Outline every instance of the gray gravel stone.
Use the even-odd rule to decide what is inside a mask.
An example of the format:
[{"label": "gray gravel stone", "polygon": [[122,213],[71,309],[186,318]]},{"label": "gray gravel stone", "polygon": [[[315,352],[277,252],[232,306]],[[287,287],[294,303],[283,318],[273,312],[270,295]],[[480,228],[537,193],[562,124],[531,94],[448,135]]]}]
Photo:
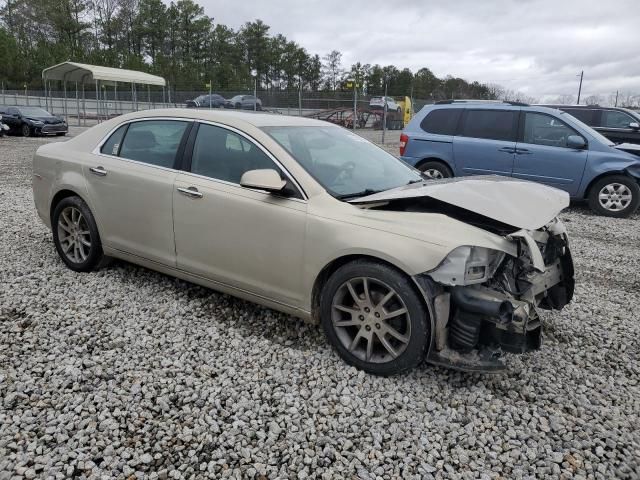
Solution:
[{"label": "gray gravel stone", "polygon": [[[55,252],[50,234],[34,212],[31,190],[31,158],[36,147],[59,138],[0,138],[0,477],[155,478],[370,478],[380,479],[553,478],[640,478],[640,365],[639,360],[640,250],[639,214],[628,220],[601,219],[579,205],[562,214],[570,233],[577,274],[575,301],[561,313],[542,312],[544,343],[541,350],[525,356],[510,356],[508,372],[495,376],[466,374],[425,365],[401,377],[377,378],[348,367],[329,349],[319,329],[279,313],[122,262],[90,274],[77,274],[65,268]],[[398,132],[388,132],[388,149],[396,154]],[[364,133],[376,141],[381,132]]]}]

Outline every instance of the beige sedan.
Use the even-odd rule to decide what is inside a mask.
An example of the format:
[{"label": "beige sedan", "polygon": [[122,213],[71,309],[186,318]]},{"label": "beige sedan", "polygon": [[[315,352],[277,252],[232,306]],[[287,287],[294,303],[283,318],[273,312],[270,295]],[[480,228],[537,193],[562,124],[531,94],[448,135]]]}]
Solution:
[{"label": "beige sedan", "polygon": [[137,112],[107,121],[66,142],[43,145],[34,156],[33,194],[39,216],[52,230],[55,246],[63,262],[74,271],[88,272],[99,268],[105,257],[116,257],[322,324],[329,341],[346,362],[371,373],[386,375],[408,370],[425,359],[431,363],[467,370],[492,371],[504,369],[504,352],[523,353],[540,347],[541,331],[538,309],[561,309],[573,296],[573,268],[566,232],[556,215],[569,204],[566,193],[546,186],[502,177],[478,177],[426,182],[419,172],[367,141],[338,126],[303,118],[238,112],[178,109]]}]

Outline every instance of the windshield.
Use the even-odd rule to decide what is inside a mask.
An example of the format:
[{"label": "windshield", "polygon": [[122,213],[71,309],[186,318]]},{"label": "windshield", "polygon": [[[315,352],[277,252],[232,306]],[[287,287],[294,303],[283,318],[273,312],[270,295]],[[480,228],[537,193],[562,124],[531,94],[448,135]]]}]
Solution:
[{"label": "windshield", "polygon": [[569,113],[563,111],[559,111],[559,114],[563,120],[569,123],[579,127],[585,130],[597,140],[609,146],[615,145],[613,142],[598,132]]},{"label": "windshield", "polygon": [[343,128],[330,126],[318,127],[279,126],[262,128],[294,157],[306,171],[322,185],[329,193],[338,198],[345,199],[366,195],[421,181],[422,178],[418,172],[388,153],[361,137]]},{"label": "windshield", "polygon": [[52,115],[48,112],[40,108],[36,107],[20,107],[19,110],[22,115],[26,116],[43,117],[47,117]]}]

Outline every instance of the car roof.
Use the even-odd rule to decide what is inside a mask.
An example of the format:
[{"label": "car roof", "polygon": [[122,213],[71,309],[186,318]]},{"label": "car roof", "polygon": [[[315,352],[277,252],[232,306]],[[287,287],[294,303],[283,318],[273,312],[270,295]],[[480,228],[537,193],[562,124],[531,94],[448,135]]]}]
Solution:
[{"label": "car roof", "polygon": [[256,127],[277,126],[302,126],[331,127],[341,128],[327,122],[303,117],[264,113],[243,112],[232,110],[209,110],[205,109],[201,110],[181,108],[174,109],[163,109],[147,110],[131,113],[118,117],[122,120],[129,120],[137,118],[162,117],[175,117],[186,118],[230,124],[249,124]]}]

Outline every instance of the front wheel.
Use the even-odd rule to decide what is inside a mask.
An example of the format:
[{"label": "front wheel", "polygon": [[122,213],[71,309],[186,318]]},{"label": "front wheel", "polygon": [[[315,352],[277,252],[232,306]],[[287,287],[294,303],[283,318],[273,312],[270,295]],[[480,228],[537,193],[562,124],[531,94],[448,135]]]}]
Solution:
[{"label": "front wheel", "polygon": [[635,212],[638,208],[640,204],[640,187],[635,179],[625,175],[612,175],[603,178],[594,183],[589,192],[588,200],[589,206],[595,213],[604,216],[622,218],[626,218]]},{"label": "front wheel", "polygon": [[32,136],[32,130],[30,126],[26,124],[23,124],[21,131],[22,131],[22,135],[25,137],[29,137]]},{"label": "front wheel", "polygon": [[329,279],[322,290],[320,302],[321,323],[325,334],[330,343],[345,362],[369,373],[386,376],[405,372],[421,363],[430,343],[430,329],[427,323],[428,315],[422,300],[406,275],[387,265],[370,261],[360,260],[343,265]]},{"label": "front wheel", "polygon": [[423,174],[423,176],[430,180],[438,179],[449,178],[453,177],[453,173],[448,166],[440,162],[436,161],[428,161],[417,167]]},{"label": "front wheel", "polygon": [[95,220],[87,204],[80,197],[73,196],[62,199],[55,207],[52,218],[52,229],[54,244],[59,255],[65,264],[71,269],[78,272],[87,272],[96,269],[103,260],[103,252]]}]

